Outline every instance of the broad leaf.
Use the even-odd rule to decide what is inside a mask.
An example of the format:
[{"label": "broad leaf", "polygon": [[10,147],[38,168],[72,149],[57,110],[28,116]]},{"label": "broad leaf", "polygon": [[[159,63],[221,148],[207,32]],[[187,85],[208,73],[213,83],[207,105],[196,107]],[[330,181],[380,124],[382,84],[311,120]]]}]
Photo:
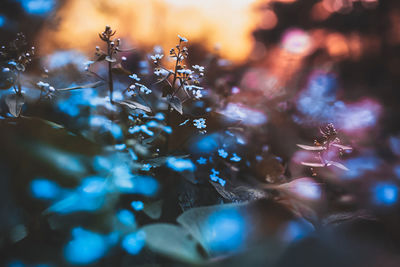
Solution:
[{"label": "broad leaf", "polygon": [[6,103],[9,109],[9,112],[15,117],[19,117],[22,109],[23,104],[24,106],[24,100],[25,102],[23,95],[15,94],[11,94],[13,95],[8,95],[5,100]]},{"label": "broad leaf", "polygon": [[200,244],[194,239],[190,235],[184,228],[171,224],[151,224],[143,227],[142,229],[146,235],[146,245],[152,250],[165,256],[182,261],[187,263],[198,264],[202,263],[205,259],[204,252]]},{"label": "broad leaf", "polygon": [[[238,230],[242,231],[241,233],[236,232],[241,235],[245,235],[246,229],[240,229],[242,225],[242,220],[245,220],[241,216],[241,207],[247,206],[247,201],[242,203],[228,204],[194,208],[186,211],[177,218],[177,222],[190,232],[190,234],[198,240],[210,255],[217,255],[221,251],[214,251],[216,245],[215,243],[220,241],[225,238],[230,239],[229,237],[225,236],[223,232],[216,231],[224,222],[225,218],[229,219],[230,223],[234,224],[238,223]],[[209,219],[216,215],[218,219],[221,214],[221,221],[218,220],[215,222]],[[240,222],[236,222],[237,216],[240,216]],[[235,251],[236,247],[231,249]]]},{"label": "broad leaf", "polygon": [[171,107],[177,111],[178,113],[183,114],[182,103],[180,99],[178,97],[174,96],[168,96],[168,101]]}]

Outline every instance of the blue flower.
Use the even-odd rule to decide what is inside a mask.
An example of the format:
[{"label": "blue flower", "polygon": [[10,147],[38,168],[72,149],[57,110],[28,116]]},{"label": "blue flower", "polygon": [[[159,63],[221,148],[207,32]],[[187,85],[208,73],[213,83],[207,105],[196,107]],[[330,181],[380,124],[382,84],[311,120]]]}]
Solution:
[{"label": "blue flower", "polygon": [[148,127],[146,125],[137,125],[132,127],[128,129],[129,133],[133,134],[134,133],[142,132],[150,136],[153,136],[154,134],[155,133],[148,129]]},{"label": "blue flower", "polygon": [[167,166],[172,169],[179,172],[184,171],[193,171],[195,170],[195,166],[193,163],[190,159],[186,159],[171,157],[169,157],[167,161]]},{"label": "blue flower", "polygon": [[240,158],[236,153],[233,153],[232,157],[230,159],[231,161],[238,162],[241,160],[241,156]]},{"label": "blue flower", "polygon": [[219,172],[219,171],[214,170],[216,169],[211,169],[212,173],[210,175],[210,179],[214,182],[218,182],[220,185],[225,186],[226,182],[225,180],[219,177],[218,178]]},{"label": "blue flower", "polygon": [[143,209],[144,207],[144,203],[141,201],[132,201],[131,204],[132,208],[136,211],[144,210]]},{"label": "blue flower", "polygon": [[199,118],[201,119],[197,119],[193,120],[194,124],[195,127],[199,129],[207,128],[206,127],[205,121],[206,122],[204,118]]},{"label": "blue flower", "polygon": [[142,168],[140,169],[144,171],[149,171],[152,167],[152,165],[148,164],[143,164]]},{"label": "blue flower", "polygon": [[223,149],[218,149],[218,153],[220,157],[221,156],[223,158],[227,158],[228,157],[228,153]]},{"label": "blue flower", "polygon": [[137,81],[140,81],[140,79],[137,74],[133,74],[128,76],[130,77],[129,78],[133,79]]},{"label": "blue flower", "polygon": [[207,159],[202,157],[200,157],[197,161],[198,164],[203,165],[207,163]]}]

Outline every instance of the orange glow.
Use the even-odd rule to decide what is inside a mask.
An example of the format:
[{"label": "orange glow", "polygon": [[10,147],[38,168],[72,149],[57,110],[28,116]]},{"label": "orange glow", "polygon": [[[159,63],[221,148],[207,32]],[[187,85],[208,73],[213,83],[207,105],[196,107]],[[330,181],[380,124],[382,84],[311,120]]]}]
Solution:
[{"label": "orange glow", "polygon": [[322,21],[327,19],[333,13],[326,9],[323,3],[324,2],[319,2],[313,5],[311,12],[311,16],[314,20],[318,21]]},{"label": "orange glow", "polygon": [[348,42],[346,38],[346,37],[339,33],[330,33],[326,38],[326,48],[328,53],[333,57],[345,57],[349,55],[349,51]]},{"label": "orange glow", "polygon": [[272,29],[277,25],[278,21],[278,19],[276,15],[273,11],[269,10],[264,10],[261,16],[261,20],[259,26],[261,29],[268,30]]},{"label": "orange glow", "polygon": [[[39,39],[43,40],[39,47],[46,52],[57,49],[70,49],[77,48],[86,51],[92,51],[95,45],[99,43],[97,33],[102,31],[104,26],[108,25],[117,30],[117,34],[124,42],[123,47],[150,47],[159,44],[167,51],[177,43],[177,34],[187,37],[191,43],[198,42],[203,44],[211,51],[217,44],[220,48],[221,56],[236,62],[244,61],[250,53],[253,46],[252,32],[259,26],[255,17],[260,11],[254,8],[254,4],[277,1],[282,2],[295,2],[291,0],[210,0],[128,0],[70,0],[65,3],[55,16],[61,20],[56,30],[53,25],[46,25]],[[266,27],[273,27],[276,22],[276,16],[270,11]]]}]

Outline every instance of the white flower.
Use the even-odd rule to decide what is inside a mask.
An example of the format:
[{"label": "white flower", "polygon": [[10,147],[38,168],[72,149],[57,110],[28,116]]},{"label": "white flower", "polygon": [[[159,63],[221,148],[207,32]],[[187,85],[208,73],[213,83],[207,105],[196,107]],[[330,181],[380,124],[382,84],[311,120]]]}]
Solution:
[{"label": "white flower", "polygon": [[205,122],[206,122],[204,118],[199,118],[201,119],[197,119],[193,120],[194,124],[195,127],[199,129],[206,128],[206,126]]},{"label": "white flower", "polygon": [[161,69],[156,69],[154,70],[154,74],[158,76],[163,76],[168,74],[168,71],[160,68]]},{"label": "white flower", "polygon": [[40,80],[37,84],[37,86],[41,87],[45,87],[46,88],[50,86],[49,84],[41,81]]},{"label": "white flower", "polygon": [[204,68],[205,69],[203,66],[195,65],[191,67],[193,67],[193,69],[196,69],[200,72],[204,72]]},{"label": "white flower", "polygon": [[178,72],[184,74],[189,75],[194,74],[192,73],[194,72],[189,69],[180,69],[182,70],[178,70]]},{"label": "white flower", "polygon": [[193,92],[193,96],[197,99],[199,99],[203,97],[202,92],[199,90],[194,90]]},{"label": "white flower", "polygon": [[178,34],[178,38],[179,38],[181,42],[188,42],[188,39],[179,35]]},{"label": "white flower", "polygon": [[185,89],[190,91],[194,89],[201,90],[205,89],[204,88],[199,86],[191,85],[187,85],[186,84]]},{"label": "white flower", "polygon": [[131,77],[129,78],[136,80],[136,81],[140,81],[140,78],[136,75],[138,74],[133,74],[128,76]]},{"label": "white flower", "polygon": [[147,95],[148,94],[152,93],[152,90],[151,90],[144,85],[139,83],[135,83],[135,85],[139,87],[139,90],[143,93]]},{"label": "white flower", "polygon": [[164,55],[162,54],[155,54],[154,56],[150,56],[150,57],[154,62],[155,63],[156,63],[163,58]]}]

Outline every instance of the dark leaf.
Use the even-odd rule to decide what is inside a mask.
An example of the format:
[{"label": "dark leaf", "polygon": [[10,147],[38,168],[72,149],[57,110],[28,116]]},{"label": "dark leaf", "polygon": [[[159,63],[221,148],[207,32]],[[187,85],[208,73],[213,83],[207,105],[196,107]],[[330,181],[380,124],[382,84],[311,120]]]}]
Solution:
[{"label": "dark leaf", "polygon": [[11,94],[13,95],[8,95],[5,100],[11,114],[15,117],[19,117],[22,109],[22,107],[24,104],[24,99],[23,95],[15,94]]},{"label": "dark leaf", "polygon": [[130,75],[131,73],[127,70],[119,63],[115,65],[112,69],[113,73],[117,74],[126,75]]},{"label": "dark leaf", "polygon": [[167,84],[165,84],[162,88],[162,97],[165,97],[171,94],[172,92],[171,86],[170,86]]},{"label": "dark leaf", "polygon": [[16,77],[15,73],[14,72],[10,70],[8,71],[4,71],[4,67],[0,66],[0,90],[5,90],[11,88],[11,86],[15,83]]},{"label": "dark leaf", "polygon": [[100,62],[106,59],[107,56],[103,51],[98,57],[96,60],[96,62]]},{"label": "dark leaf", "polygon": [[334,226],[355,221],[358,220],[363,220],[374,221],[378,219],[367,212],[368,211],[362,210],[358,210],[360,211],[345,212],[332,214],[323,219],[322,222],[323,225],[334,225]]},{"label": "dark leaf", "polygon": [[98,81],[96,82],[84,85],[77,86],[68,88],[57,89],[57,91],[66,91],[80,89],[92,88],[96,88],[104,84],[104,82],[100,81]]},{"label": "dark leaf", "polygon": [[154,202],[148,203],[144,203],[143,212],[152,219],[156,220],[159,219],[162,213],[162,208],[163,200],[159,200]]},{"label": "dark leaf", "polygon": [[144,111],[150,113],[152,112],[151,108],[135,101],[131,100],[122,100],[124,101],[116,102],[117,103],[127,107],[134,110],[135,109],[139,109]]},{"label": "dark leaf", "polygon": [[172,108],[176,110],[178,113],[183,114],[182,106],[182,102],[181,101],[178,97],[174,96],[168,96],[168,101]]}]

